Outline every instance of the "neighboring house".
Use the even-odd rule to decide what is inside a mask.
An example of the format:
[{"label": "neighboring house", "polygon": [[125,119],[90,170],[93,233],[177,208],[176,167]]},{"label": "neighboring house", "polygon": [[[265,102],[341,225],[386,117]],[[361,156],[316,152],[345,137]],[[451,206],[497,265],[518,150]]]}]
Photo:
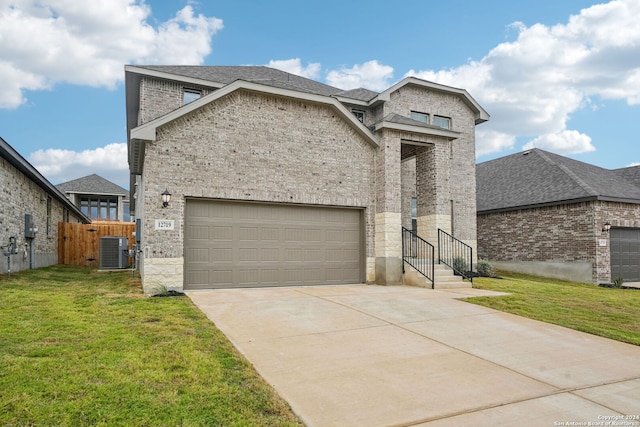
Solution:
[{"label": "neighboring house", "polygon": [[478,256],[493,263],[496,267],[539,275],[573,280],[596,284],[609,283],[618,277],[628,282],[640,282],[640,166],[608,170],[538,149],[533,149],[477,165]]},{"label": "neighboring house", "polygon": [[[379,93],[364,89],[343,90],[271,68],[255,66],[125,66],[129,163],[131,175],[131,211],[139,221],[142,253],[140,268],[145,286],[161,285],[174,289],[196,289],[226,287],[362,283],[399,284],[403,281],[401,224],[411,224],[411,203],[418,233],[437,246],[437,229],[444,229],[475,248],[476,244],[475,169],[475,126],[489,119],[487,113],[466,91],[410,77]],[[161,197],[164,192],[172,194],[166,208]]]},{"label": "neighboring house", "polygon": [[27,161],[5,141],[0,137],[0,156],[2,164],[0,175],[0,240],[2,261],[0,265],[0,273],[6,273],[10,267],[11,271],[16,271],[58,264],[58,222],[83,223],[92,222],[52,184],[48,181]]},{"label": "neighboring house", "polygon": [[81,209],[82,213],[86,215],[93,220],[121,221],[130,222],[129,205],[129,192],[116,184],[103,178],[95,174],[87,176],[56,185],[59,190],[65,193],[72,202]]}]

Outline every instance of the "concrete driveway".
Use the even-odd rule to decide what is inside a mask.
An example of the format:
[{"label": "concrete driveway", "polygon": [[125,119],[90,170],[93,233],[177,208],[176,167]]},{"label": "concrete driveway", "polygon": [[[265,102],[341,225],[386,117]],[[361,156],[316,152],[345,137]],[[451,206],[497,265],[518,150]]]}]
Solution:
[{"label": "concrete driveway", "polygon": [[188,292],[189,297],[216,325],[309,426],[495,426],[640,425],[640,347],[626,344],[496,311],[458,300],[468,296],[498,294],[479,290],[430,290],[417,287],[337,286],[224,290]]}]

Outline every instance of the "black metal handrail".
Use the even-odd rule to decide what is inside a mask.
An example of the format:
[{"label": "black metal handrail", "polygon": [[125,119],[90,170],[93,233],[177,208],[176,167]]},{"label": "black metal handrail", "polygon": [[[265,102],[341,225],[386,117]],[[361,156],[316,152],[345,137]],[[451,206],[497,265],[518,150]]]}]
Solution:
[{"label": "black metal handrail", "polygon": [[431,282],[432,288],[434,288],[434,246],[429,243],[410,230],[402,226],[402,246],[403,270],[404,274],[404,261],[410,265]]},{"label": "black metal handrail", "polygon": [[454,273],[472,282],[473,280],[473,248],[443,230],[438,229],[438,262],[446,265],[453,269]]}]

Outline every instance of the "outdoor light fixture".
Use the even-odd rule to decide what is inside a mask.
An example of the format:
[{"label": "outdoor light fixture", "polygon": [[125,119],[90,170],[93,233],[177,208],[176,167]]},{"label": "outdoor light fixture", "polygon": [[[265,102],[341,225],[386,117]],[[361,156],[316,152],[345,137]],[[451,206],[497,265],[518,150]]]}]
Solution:
[{"label": "outdoor light fixture", "polygon": [[170,194],[166,188],[161,194],[163,207],[164,208],[168,207],[171,197],[171,192]]},{"label": "outdoor light fixture", "polygon": [[603,225],[602,231],[605,232],[609,232],[611,228],[611,223],[609,221],[605,221]]}]

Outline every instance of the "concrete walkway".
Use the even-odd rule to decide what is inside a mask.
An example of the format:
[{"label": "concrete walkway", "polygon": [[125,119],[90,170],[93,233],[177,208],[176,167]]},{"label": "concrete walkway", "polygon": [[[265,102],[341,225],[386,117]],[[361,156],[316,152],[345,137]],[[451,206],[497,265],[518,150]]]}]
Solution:
[{"label": "concrete walkway", "polygon": [[497,294],[479,290],[430,290],[416,287],[339,286],[224,290],[188,292],[189,296],[291,406],[308,426],[497,426],[640,425],[640,347],[626,344],[496,311],[457,300],[467,296]]}]

